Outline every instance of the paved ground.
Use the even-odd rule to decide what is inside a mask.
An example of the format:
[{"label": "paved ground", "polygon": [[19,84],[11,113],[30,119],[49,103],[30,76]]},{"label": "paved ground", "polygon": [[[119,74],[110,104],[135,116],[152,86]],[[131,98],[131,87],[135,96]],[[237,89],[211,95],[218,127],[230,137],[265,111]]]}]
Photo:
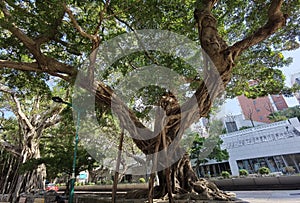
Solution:
[{"label": "paved ground", "polygon": [[238,196],[236,197],[246,202],[253,203],[300,203],[300,190],[275,190],[271,191],[232,191]]},{"label": "paved ground", "polygon": [[[237,198],[240,200],[238,201],[234,201],[234,203],[300,203],[300,190],[261,190],[257,191],[229,191],[235,193]],[[182,203],[224,203],[224,201],[220,202],[221,201],[188,201],[180,200],[182,201],[177,201],[175,202]],[[145,201],[137,200],[125,200],[127,201],[122,200],[121,202],[140,203]],[[153,202],[160,203],[168,203],[168,201],[157,200]],[[107,201],[103,201],[103,203],[109,202],[110,203],[111,202],[108,198]],[[99,195],[99,192],[91,192],[94,193],[98,195]],[[106,193],[108,192],[103,192],[104,195],[108,195]],[[92,196],[92,194],[89,195]]]}]

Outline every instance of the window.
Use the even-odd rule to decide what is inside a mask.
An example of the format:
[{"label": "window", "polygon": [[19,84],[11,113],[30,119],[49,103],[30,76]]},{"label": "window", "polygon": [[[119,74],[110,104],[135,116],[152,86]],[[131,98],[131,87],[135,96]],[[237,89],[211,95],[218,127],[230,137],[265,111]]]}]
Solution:
[{"label": "window", "polygon": [[238,131],[238,129],[235,121],[231,121],[233,122],[227,122],[225,123],[226,127],[228,133]]}]

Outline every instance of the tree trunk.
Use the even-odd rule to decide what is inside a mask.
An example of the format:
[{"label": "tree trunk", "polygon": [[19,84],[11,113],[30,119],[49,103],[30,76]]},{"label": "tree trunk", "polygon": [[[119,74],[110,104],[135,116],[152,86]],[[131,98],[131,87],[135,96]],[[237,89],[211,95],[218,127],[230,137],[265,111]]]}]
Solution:
[{"label": "tree trunk", "polygon": [[[160,198],[167,199],[171,202],[170,197],[168,194],[168,189],[170,186],[172,189],[172,196],[176,199],[204,200],[222,200],[226,201],[234,199],[235,197],[220,190],[219,190],[215,184],[205,179],[201,178],[199,179],[192,168],[190,162],[189,155],[185,154],[181,159],[170,167],[170,174],[171,184],[168,188],[167,182],[167,175],[166,170],[158,171],[159,185],[154,188],[153,198],[158,199]],[[126,198],[146,198],[148,191],[138,191],[133,191],[127,194]]]},{"label": "tree trunk", "polygon": [[[14,203],[18,201],[20,194],[25,192],[25,193],[38,190],[43,190],[44,188],[45,167],[43,163],[32,170],[28,171],[19,172],[20,167],[15,172],[15,179],[10,186],[10,192],[8,192],[12,195],[10,201]],[[20,166],[26,162],[27,161],[31,159],[36,159],[40,158],[40,155],[39,144],[32,140],[24,142],[26,143],[23,147],[23,149],[20,157],[19,158],[19,162]]]},{"label": "tree trunk", "polygon": [[[172,178],[171,185],[174,191],[176,198],[186,198],[187,195],[191,199],[198,200],[196,199],[207,200],[229,200],[233,197],[216,188],[216,185],[206,180],[201,178],[199,179],[192,168],[188,154],[185,154],[177,163],[173,164],[171,168]],[[163,171],[158,172],[160,185],[156,191],[163,191],[160,195],[158,192],[156,198],[161,198],[167,194],[167,183],[166,179],[167,179],[166,175],[168,175]]]}]

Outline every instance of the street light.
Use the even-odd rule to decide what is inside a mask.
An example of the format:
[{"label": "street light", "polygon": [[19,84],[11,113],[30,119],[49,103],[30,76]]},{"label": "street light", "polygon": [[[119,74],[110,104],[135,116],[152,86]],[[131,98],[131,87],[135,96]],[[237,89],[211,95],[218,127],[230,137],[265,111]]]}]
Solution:
[{"label": "street light", "polygon": [[80,117],[80,111],[74,106],[70,103],[66,102],[62,99],[59,97],[52,97],[52,99],[54,102],[66,104],[67,106],[71,107],[76,110],[77,114],[76,130],[75,141],[74,152],[73,163],[72,170],[71,185],[70,192],[69,196],[68,203],[72,203],[73,201],[74,194],[75,176],[76,160],[77,152],[77,148],[79,140],[78,131],[79,133]]}]

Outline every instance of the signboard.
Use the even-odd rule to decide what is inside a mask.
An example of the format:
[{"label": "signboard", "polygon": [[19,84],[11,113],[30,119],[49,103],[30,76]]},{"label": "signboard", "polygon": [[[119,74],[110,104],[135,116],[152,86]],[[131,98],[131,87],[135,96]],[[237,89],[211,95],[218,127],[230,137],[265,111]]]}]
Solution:
[{"label": "signboard", "polygon": [[82,173],[79,175],[79,179],[87,179],[87,174],[86,173]]}]

